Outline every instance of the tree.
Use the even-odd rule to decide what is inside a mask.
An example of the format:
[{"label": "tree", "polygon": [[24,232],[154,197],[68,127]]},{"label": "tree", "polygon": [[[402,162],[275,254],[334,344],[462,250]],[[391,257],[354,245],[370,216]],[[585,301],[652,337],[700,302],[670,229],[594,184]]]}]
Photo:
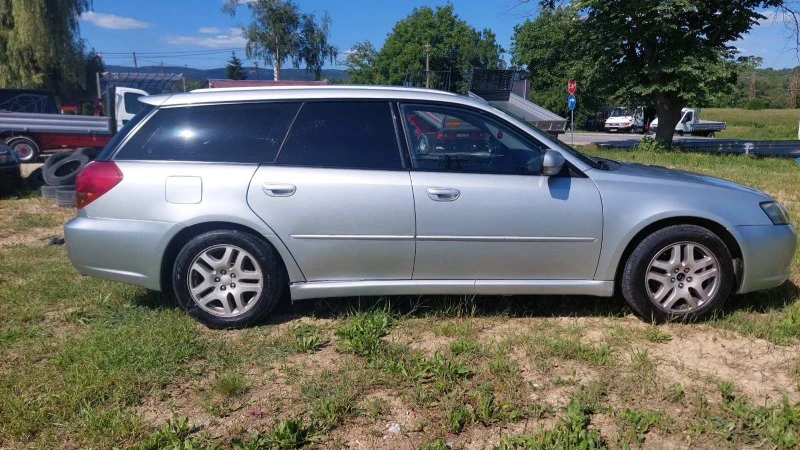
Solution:
[{"label": "tree", "polygon": [[515,26],[510,51],[512,65],[527,71],[531,89],[531,100],[547,109],[558,113],[563,116],[568,114],[566,85],[570,79],[576,80],[578,85],[577,95],[579,100],[575,112],[575,122],[580,122],[606,104],[610,94],[605,73],[592,70],[593,65],[586,62],[581,50],[580,19],[577,11],[572,8],[544,8],[534,20],[528,20]]},{"label": "tree", "polygon": [[338,55],[338,48],[328,42],[330,25],[331,21],[329,14],[327,12],[322,15],[321,22],[317,23],[315,16],[312,14],[304,14],[301,21],[300,42],[300,49],[296,57],[296,66],[298,66],[304,61],[306,66],[306,70],[313,73],[315,80],[322,80],[322,68],[326,61],[333,63]]},{"label": "tree", "polygon": [[[650,100],[655,106],[659,124],[656,138],[671,145],[675,126],[680,118],[682,108],[690,104],[704,104],[711,95],[732,85],[736,79],[735,48],[729,44],[739,39],[764,17],[759,11],[765,8],[783,6],[784,0],[670,0],[647,2],[639,0],[573,0],[568,4],[581,13],[580,29],[587,61],[599,72],[605,66],[609,71],[609,82],[617,89],[617,93]],[[544,1],[545,6],[552,7],[556,1]]]},{"label": "tree", "polygon": [[247,77],[242,65],[242,61],[236,56],[235,52],[232,52],[232,55],[226,67],[226,75],[227,79],[236,80],[245,80]]},{"label": "tree", "polygon": [[346,71],[348,75],[350,83],[357,84],[378,84],[375,64],[378,53],[370,41],[365,41],[354,44],[347,56],[344,64],[347,68]]},{"label": "tree", "polygon": [[409,71],[421,71],[425,69],[426,55],[426,46],[429,46],[430,71],[451,71],[451,87],[463,93],[468,88],[469,72],[474,68],[503,68],[505,64],[502,58],[504,50],[496,41],[494,33],[490,30],[478,31],[456,15],[452,3],[434,9],[427,7],[415,8],[410,15],[396,23],[378,54],[375,63],[378,81],[387,84],[401,84]]},{"label": "tree", "polygon": [[84,47],[79,35],[79,15],[90,8],[90,0],[0,0],[0,86],[25,88],[38,87],[52,88],[58,94],[62,94],[78,86],[85,86]]},{"label": "tree", "polygon": [[313,14],[301,14],[298,6],[290,0],[225,0],[223,11],[234,15],[239,4],[245,2],[251,13],[254,22],[242,28],[244,37],[247,41],[245,49],[248,59],[261,59],[267,64],[272,64],[274,69],[274,80],[280,80],[281,66],[290,60],[296,68],[305,62],[307,71],[312,72],[319,78],[325,61],[335,59],[338,49],[328,42],[330,21],[329,15],[324,12],[322,22],[317,23]]}]

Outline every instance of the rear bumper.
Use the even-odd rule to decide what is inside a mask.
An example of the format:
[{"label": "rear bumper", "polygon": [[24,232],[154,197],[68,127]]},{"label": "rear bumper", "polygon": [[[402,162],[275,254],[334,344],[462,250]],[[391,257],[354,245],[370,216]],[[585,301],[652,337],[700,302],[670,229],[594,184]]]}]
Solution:
[{"label": "rear bumper", "polygon": [[793,225],[767,225],[765,226],[740,226],[729,229],[739,242],[743,255],[743,270],[739,293],[743,293],[773,288],[782,285],[789,277],[796,247],[797,237]]},{"label": "rear bumper", "polygon": [[81,274],[137,285],[150,289],[160,291],[160,277],[162,256],[169,240],[183,228],[181,224],[162,222],[90,218],[79,211],[78,216],[68,222],[64,228],[68,256],[71,262]]}]

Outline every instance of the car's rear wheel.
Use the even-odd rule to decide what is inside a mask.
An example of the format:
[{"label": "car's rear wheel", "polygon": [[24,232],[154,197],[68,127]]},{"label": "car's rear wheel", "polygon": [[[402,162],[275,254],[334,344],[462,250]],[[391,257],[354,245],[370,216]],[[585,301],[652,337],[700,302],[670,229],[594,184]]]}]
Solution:
[{"label": "car's rear wheel", "polygon": [[634,312],[643,319],[658,322],[673,320],[689,321],[699,319],[720,308],[733,290],[735,278],[731,254],[722,239],[708,229],[693,225],[674,225],[657,231],[640,242],[629,257],[625,265],[621,282],[622,293]]},{"label": "car's rear wheel", "polygon": [[16,154],[18,160],[22,163],[31,163],[36,161],[40,154],[40,149],[37,143],[33,139],[26,137],[18,137],[7,140],[7,144]]},{"label": "car's rear wheel", "polygon": [[274,250],[260,239],[249,234],[234,230],[218,230],[199,235],[189,241],[177,255],[172,277],[174,298],[190,315],[211,328],[239,328],[262,321],[272,310],[281,296],[285,283],[282,270]]}]

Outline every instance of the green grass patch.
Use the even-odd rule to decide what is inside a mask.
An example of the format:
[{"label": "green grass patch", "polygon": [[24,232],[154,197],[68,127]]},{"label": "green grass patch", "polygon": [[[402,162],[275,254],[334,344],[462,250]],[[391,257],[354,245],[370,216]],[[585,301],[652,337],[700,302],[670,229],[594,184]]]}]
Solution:
[{"label": "green grass patch", "polygon": [[707,120],[726,121],[727,129],[717,134],[717,138],[736,138],[764,140],[798,139],[798,124],[800,120],[800,109],[772,109],[752,110],[736,108],[706,108],[701,111],[701,118]]}]

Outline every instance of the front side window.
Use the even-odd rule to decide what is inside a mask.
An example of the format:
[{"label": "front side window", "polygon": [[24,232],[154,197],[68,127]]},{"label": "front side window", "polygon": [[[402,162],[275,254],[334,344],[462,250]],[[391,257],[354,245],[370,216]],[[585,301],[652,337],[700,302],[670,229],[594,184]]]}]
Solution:
[{"label": "front side window", "polygon": [[511,174],[539,174],[543,149],[500,122],[482,114],[459,108],[429,105],[403,105],[401,109],[403,122],[411,153],[412,167],[416,170],[480,173]]},{"label": "front side window", "polygon": [[300,110],[275,164],[293,166],[385,170],[402,170],[402,163],[390,107],[387,102],[343,101],[306,102]]},{"label": "front side window", "polygon": [[208,105],[165,108],[158,110],[124,145],[115,157],[116,160],[144,160],[242,163],[272,162],[299,107],[299,103],[254,103],[250,104]]}]

